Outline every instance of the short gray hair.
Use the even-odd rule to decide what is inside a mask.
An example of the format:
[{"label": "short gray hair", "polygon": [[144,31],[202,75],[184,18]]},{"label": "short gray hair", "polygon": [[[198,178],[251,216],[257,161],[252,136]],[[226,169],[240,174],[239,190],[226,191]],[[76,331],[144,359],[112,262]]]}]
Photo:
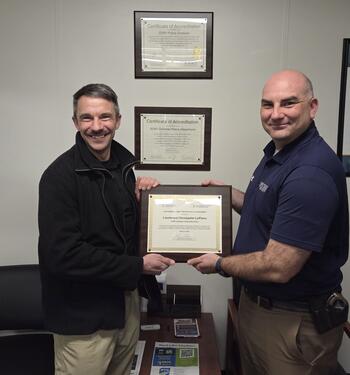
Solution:
[{"label": "short gray hair", "polygon": [[89,84],[84,86],[77,91],[73,96],[73,117],[76,118],[77,105],[79,98],[83,96],[91,97],[96,98],[102,98],[114,104],[116,115],[120,114],[119,110],[118,97],[114,90],[108,86],[104,84],[100,84],[93,83],[95,84]]}]

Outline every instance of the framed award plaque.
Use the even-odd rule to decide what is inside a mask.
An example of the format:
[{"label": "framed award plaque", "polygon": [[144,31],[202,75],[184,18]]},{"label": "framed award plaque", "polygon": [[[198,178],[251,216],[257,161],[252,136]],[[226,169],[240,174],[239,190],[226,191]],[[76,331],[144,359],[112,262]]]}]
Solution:
[{"label": "framed award plaque", "polygon": [[144,255],[152,253],[158,253],[174,259],[178,262],[185,262],[189,259],[207,253],[213,253],[223,256],[230,254],[232,245],[232,219],[231,186],[207,186],[209,187],[186,185],[161,185],[153,189],[141,192],[141,218],[140,241],[140,255]]}]

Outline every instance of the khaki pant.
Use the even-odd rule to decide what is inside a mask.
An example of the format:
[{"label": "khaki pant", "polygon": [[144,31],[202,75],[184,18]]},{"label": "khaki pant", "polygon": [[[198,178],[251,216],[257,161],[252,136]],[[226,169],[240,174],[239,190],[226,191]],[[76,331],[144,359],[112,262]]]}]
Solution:
[{"label": "khaki pant", "polygon": [[140,318],[138,293],[136,289],[134,292],[125,292],[126,323],[124,329],[106,330],[101,330],[89,335],[60,335],[54,334],[55,364],[55,375],[129,375],[139,334],[139,326]]},{"label": "khaki pant", "polygon": [[239,336],[243,375],[333,375],[337,366],[337,352],[341,344],[343,332],[342,325],[320,335],[314,328],[310,312],[295,312],[278,309],[266,309],[251,301],[242,290],[239,308]]}]

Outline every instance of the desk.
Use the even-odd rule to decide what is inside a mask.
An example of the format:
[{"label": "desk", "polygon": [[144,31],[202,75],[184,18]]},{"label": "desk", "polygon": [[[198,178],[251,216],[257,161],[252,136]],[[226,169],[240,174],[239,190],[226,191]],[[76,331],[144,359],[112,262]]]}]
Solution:
[{"label": "desk", "polygon": [[146,342],[141,366],[140,375],[148,375],[150,374],[154,345],[155,341],[166,342],[177,342],[179,343],[194,342],[199,344],[199,361],[200,375],[221,375],[221,371],[219,361],[213,318],[211,313],[202,313],[200,318],[197,318],[201,337],[195,338],[179,338],[174,336],[173,318],[163,317],[150,317],[145,313],[141,313],[141,324],[160,324],[160,330],[154,331],[141,331],[140,336],[140,340],[145,340]]},{"label": "desk", "polygon": [[238,329],[238,314],[236,306],[233,299],[228,299],[227,324],[226,349],[226,366],[225,370],[227,375],[242,375],[240,356],[239,350]]}]

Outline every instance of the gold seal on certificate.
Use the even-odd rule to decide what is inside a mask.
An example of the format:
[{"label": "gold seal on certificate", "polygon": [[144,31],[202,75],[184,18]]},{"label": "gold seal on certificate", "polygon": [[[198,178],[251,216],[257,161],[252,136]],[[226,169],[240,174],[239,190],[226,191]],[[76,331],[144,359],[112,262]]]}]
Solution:
[{"label": "gold seal on certificate", "polygon": [[149,191],[142,192],[141,201],[141,235],[140,240],[141,254],[160,253],[179,261],[183,262],[192,257],[207,253],[213,253],[221,255],[227,255],[231,252],[232,233],[231,186],[211,186],[207,187],[183,185],[163,185]]}]

